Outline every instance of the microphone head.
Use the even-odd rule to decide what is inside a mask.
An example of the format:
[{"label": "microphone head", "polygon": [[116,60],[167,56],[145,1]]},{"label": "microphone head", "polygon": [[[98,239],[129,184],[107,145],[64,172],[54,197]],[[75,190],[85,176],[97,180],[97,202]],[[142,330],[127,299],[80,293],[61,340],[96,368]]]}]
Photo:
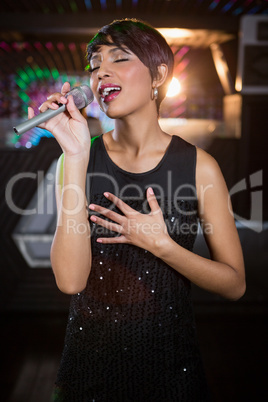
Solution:
[{"label": "microphone head", "polygon": [[72,95],[76,106],[79,110],[85,107],[93,101],[94,97],[93,93],[89,86],[85,85],[81,85],[73,88],[66,94],[66,98],[68,95]]}]

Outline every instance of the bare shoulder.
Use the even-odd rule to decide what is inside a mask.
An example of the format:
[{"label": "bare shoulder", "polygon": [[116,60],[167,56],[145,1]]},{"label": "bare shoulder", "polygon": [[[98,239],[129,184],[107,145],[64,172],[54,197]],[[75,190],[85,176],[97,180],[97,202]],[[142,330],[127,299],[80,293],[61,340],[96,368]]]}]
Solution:
[{"label": "bare shoulder", "polygon": [[217,162],[214,157],[213,157],[205,151],[197,147],[196,177],[196,183],[197,197],[199,201],[200,201],[206,191],[207,199],[209,195],[213,198],[214,203],[218,198],[226,199],[228,196],[228,191],[226,183],[221,170]]},{"label": "bare shoulder", "polygon": [[216,174],[220,171],[220,168],[215,158],[208,153],[202,149],[197,147],[196,149],[197,151],[197,157],[196,166],[197,174],[202,175],[207,175],[212,176]]},{"label": "bare shoulder", "polygon": [[195,148],[197,149],[196,172],[196,185],[204,185],[211,184],[219,182],[225,183],[222,173],[217,161],[207,152],[200,148]]}]

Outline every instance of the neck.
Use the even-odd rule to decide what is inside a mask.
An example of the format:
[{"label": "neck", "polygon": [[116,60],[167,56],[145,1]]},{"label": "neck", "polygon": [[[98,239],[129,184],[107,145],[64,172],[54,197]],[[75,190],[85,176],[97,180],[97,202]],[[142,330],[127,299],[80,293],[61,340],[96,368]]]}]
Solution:
[{"label": "neck", "polygon": [[115,120],[115,126],[114,130],[112,134],[113,141],[121,145],[120,147],[130,150],[137,155],[145,151],[150,145],[151,147],[154,142],[158,142],[160,138],[164,134],[159,125],[156,113],[153,113],[146,116],[139,116],[135,115],[131,116],[127,116],[127,118]]}]

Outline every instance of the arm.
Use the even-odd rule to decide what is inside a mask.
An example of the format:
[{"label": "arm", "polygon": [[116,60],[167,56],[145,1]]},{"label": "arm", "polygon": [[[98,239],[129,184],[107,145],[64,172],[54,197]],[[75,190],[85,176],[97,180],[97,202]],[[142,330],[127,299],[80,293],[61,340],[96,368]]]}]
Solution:
[{"label": "arm", "polygon": [[[42,113],[48,109],[58,109],[58,103],[62,103],[66,104],[66,112],[62,113],[43,123],[39,127],[51,131],[64,152],[58,161],[56,176],[56,195],[58,219],[57,226],[51,249],[51,259],[52,267],[59,289],[65,293],[74,294],[84,289],[86,285],[91,266],[91,252],[90,231],[85,204],[86,202],[85,191],[87,167],[89,162],[90,142],[90,136],[87,123],[85,119],[76,107],[71,96],[66,99],[64,96],[70,89],[70,85],[66,82],[62,88],[62,92],[53,94],[39,108]],[[34,111],[29,107],[29,118],[34,117]]]},{"label": "arm", "polygon": [[90,272],[91,264],[91,252],[90,231],[86,206],[85,188],[86,178],[87,162],[81,158],[74,159],[62,154],[58,162],[56,176],[56,194],[58,218],[56,230],[52,244],[51,251],[51,259],[52,267],[59,289],[65,293],[74,294],[84,289]]},{"label": "arm", "polygon": [[223,176],[217,163],[212,157],[199,148],[197,152],[196,182],[199,216],[204,227],[208,226],[212,229],[204,232],[205,239],[211,254],[211,260],[197,255],[177,245],[174,241],[169,238],[165,238],[165,240],[157,253],[160,258],[189,279],[198,286],[232,300],[242,297],[245,291],[245,277],[243,257],[239,238],[230,206],[229,194]]},{"label": "arm", "polygon": [[104,215],[117,223],[109,223],[99,217],[94,216],[90,217],[98,224],[120,233],[121,236],[113,238],[101,238],[97,240],[104,243],[129,243],[148,250],[200,287],[234,301],[245,293],[245,277],[243,257],[240,243],[234,220],[228,204],[229,196],[227,188],[221,172],[215,160],[203,150],[197,150],[196,182],[199,208],[199,215],[202,220],[203,226],[209,225],[212,229],[210,234],[205,234],[205,238],[211,253],[211,259],[204,258],[178,245],[168,234],[161,210],[151,189],[147,189],[147,197],[151,210],[150,214],[139,214],[121,200],[109,193],[105,195],[120,208],[124,215],[119,215],[97,205],[89,205],[91,209]]}]

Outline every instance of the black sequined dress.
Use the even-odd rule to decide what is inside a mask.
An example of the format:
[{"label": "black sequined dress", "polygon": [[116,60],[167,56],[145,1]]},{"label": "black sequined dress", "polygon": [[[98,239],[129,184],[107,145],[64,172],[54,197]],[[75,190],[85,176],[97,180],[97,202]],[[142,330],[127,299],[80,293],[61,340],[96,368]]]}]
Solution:
[{"label": "black sequined dress", "polygon": [[[95,242],[98,237],[116,235],[99,226],[91,223],[93,264],[86,289],[77,295],[72,296],[66,334],[64,349],[56,383],[55,400],[69,402],[199,402],[208,401],[207,390],[196,335],[191,296],[191,286],[189,280],[146,250],[132,245],[124,244],[103,244]],[[197,231],[197,203],[195,193],[196,148],[177,136],[173,136],[164,156],[155,168],[145,173],[129,173],[120,168],[109,158],[101,135],[92,143],[88,175],[89,202],[113,208],[114,206],[103,196],[103,192],[108,191],[118,196],[134,209],[143,213],[150,212],[145,195],[147,187],[152,186],[159,202],[171,237],[179,244],[192,251]]]}]

